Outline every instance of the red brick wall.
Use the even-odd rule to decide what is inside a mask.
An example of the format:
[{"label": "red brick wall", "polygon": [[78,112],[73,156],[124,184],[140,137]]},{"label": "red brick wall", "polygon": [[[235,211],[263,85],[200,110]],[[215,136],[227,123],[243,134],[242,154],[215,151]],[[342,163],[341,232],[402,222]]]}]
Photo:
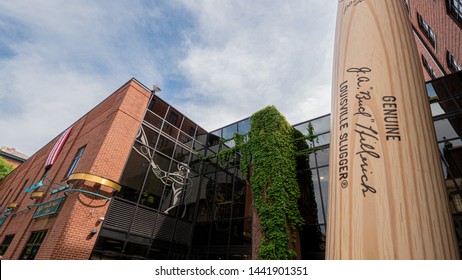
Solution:
[{"label": "red brick wall", "polygon": [[[52,181],[65,184],[68,170],[77,152],[81,147],[86,146],[75,172],[86,172],[117,181],[123,169],[139,126],[150,98],[150,92],[134,80],[130,80],[123,86],[74,124],[73,130],[56,162],[49,171],[47,175]],[[36,209],[29,210],[8,218],[0,229],[0,243],[8,234],[15,234],[14,239],[2,259],[18,259],[30,236],[32,231],[48,229],[47,234],[35,259],[88,259],[95,242],[97,234],[90,234],[93,228],[99,231],[101,226],[100,217],[104,217],[109,204],[106,200],[81,193],[70,194],[63,202],[59,214],[46,216],[36,219],[31,219]],[[27,209],[27,205],[44,202],[52,199],[49,194],[44,198],[34,201],[24,191],[26,187],[39,180],[43,176],[46,157],[59,137],[59,135],[4,179],[0,183],[0,202],[2,206],[10,202],[16,201],[20,204],[13,212]],[[100,193],[110,197],[112,194],[109,188],[103,187]],[[96,190],[92,183],[87,182],[82,188],[89,190]],[[57,195],[62,196],[63,192]]]},{"label": "red brick wall", "polygon": [[[447,4],[447,0],[410,0],[410,16],[412,25],[423,41],[428,47],[428,52],[417,37],[416,40],[420,54],[425,56],[430,65],[438,76],[439,77],[443,75],[432,58],[436,59],[447,74],[452,73],[447,62],[447,51],[450,51],[460,66],[462,63],[462,25],[458,24],[448,13]],[[436,49],[431,46],[430,42],[419,27],[417,13],[419,13],[436,35]],[[423,69],[426,81],[430,80],[430,77],[425,69]]]}]

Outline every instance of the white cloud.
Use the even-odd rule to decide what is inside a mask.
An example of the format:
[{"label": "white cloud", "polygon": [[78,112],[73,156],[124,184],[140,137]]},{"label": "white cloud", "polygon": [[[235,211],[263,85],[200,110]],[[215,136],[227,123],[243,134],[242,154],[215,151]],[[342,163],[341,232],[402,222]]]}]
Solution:
[{"label": "white cloud", "polygon": [[[208,129],[213,129],[245,117],[268,105],[275,105],[293,123],[302,121],[330,112],[330,84],[336,4],[331,1],[204,1],[198,2],[182,1],[196,17],[198,26],[189,39],[187,55],[180,63],[180,67],[192,86],[181,95],[189,116]],[[214,118],[199,109],[206,98],[205,104],[214,104],[207,107],[208,112],[213,113]]]},{"label": "white cloud", "polygon": [[61,1],[7,1],[0,3],[0,20],[4,33],[8,35],[6,44],[13,55],[0,58],[0,110],[5,113],[0,118],[0,129],[10,133],[1,133],[0,144],[16,147],[20,151],[30,155],[57,135],[133,76],[162,81],[162,76],[153,64],[148,64],[155,59],[142,39],[143,35],[136,33],[137,28],[142,27],[156,14],[152,12],[142,16],[143,7],[127,1],[96,2],[92,1],[80,1],[77,6],[75,2]]},{"label": "white cloud", "polygon": [[105,1],[83,0],[78,2],[61,0],[31,1],[0,1],[0,145],[6,145],[30,155],[52,139],[133,76],[150,87],[153,82],[162,87],[161,97],[205,128],[211,130],[246,117],[269,104],[276,105],[292,124],[330,112],[330,83],[336,1],[303,0],[285,1],[186,1],[137,1],[123,0]]}]

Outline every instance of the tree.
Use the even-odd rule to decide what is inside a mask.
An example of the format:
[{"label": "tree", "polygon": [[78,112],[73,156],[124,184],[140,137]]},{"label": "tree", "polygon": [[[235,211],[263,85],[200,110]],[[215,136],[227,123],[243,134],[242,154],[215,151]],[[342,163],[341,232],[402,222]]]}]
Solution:
[{"label": "tree", "polygon": [[0,157],[0,180],[1,180],[9,174],[14,168],[14,167],[11,163],[7,162],[4,158]]}]

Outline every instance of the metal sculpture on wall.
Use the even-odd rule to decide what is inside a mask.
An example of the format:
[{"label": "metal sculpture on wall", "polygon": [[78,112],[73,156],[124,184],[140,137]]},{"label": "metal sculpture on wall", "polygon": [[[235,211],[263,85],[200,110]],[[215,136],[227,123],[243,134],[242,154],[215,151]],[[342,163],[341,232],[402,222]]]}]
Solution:
[{"label": "metal sculpture on wall", "polygon": [[[158,179],[167,186],[171,187],[173,198],[168,208],[162,211],[168,215],[170,211],[180,205],[192,192],[192,181],[189,176],[190,172],[189,166],[185,163],[177,163],[178,171],[174,172],[168,172],[161,169],[155,162],[153,157],[154,153],[149,147],[149,142],[142,126],[141,126],[136,137],[142,144],[138,151],[137,147],[133,147],[135,151],[149,162],[151,170]],[[185,207],[181,216],[183,218],[186,213],[186,207]]]}]

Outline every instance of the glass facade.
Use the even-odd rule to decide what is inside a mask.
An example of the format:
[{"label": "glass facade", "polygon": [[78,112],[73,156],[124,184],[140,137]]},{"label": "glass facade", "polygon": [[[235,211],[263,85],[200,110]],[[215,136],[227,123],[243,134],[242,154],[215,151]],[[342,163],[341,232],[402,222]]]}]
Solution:
[{"label": "glass facade", "polygon": [[[234,146],[234,141],[222,141],[231,138],[235,132],[246,134],[250,128],[250,117],[209,133],[154,95],[146,113],[120,179],[122,189],[112,201],[92,254],[94,259],[250,259],[252,251],[251,245],[252,220],[251,195],[239,168],[239,156],[220,166],[212,156],[220,151]],[[306,224],[300,230],[300,247],[302,259],[324,259],[327,213],[329,148],[331,115],[325,115],[293,126],[301,134],[308,135],[308,124],[312,125],[317,138],[312,141],[306,140],[296,144],[300,150],[313,148],[308,157],[300,155],[297,159],[297,178],[301,192],[299,207]],[[462,71],[426,84],[446,182],[459,242],[462,237]]]}]

